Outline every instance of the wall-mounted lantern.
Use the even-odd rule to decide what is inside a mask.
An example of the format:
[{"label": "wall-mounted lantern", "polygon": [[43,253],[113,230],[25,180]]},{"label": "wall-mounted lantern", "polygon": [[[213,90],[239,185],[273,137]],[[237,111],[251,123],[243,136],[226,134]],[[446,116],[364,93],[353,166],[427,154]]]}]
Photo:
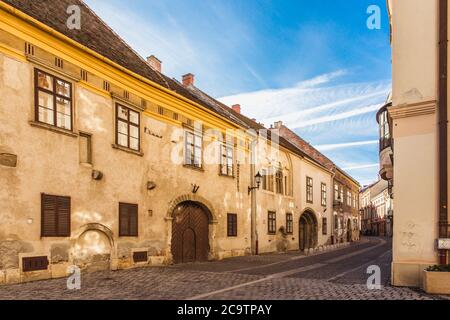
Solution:
[{"label": "wall-mounted lantern", "polygon": [[252,190],[259,189],[261,183],[262,177],[262,176],[259,171],[255,176],[255,178],[256,186],[248,187],[248,194],[250,194]]}]

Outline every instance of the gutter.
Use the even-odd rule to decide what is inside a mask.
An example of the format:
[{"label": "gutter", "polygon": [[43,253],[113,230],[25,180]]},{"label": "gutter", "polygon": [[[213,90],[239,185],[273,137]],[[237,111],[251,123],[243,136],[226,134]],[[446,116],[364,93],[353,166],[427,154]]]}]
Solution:
[{"label": "gutter", "polygon": [[[438,151],[439,155],[439,238],[447,238],[448,234],[448,209],[447,205],[448,201],[448,157],[447,153],[448,141],[447,135],[448,127],[448,116],[447,112],[448,102],[448,89],[447,85],[448,69],[448,0],[439,0],[439,80],[438,78],[439,86],[438,122],[439,124],[439,147]],[[447,264],[447,250],[442,249],[438,251],[439,255],[439,264]]]}]

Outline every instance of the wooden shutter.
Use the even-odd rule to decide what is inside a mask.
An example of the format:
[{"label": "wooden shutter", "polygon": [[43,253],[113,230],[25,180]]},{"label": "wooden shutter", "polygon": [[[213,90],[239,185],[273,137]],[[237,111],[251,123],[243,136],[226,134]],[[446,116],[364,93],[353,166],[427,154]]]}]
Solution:
[{"label": "wooden shutter", "polygon": [[70,237],[70,224],[71,218],[70,220],[71,210],[71,201],[69,197],[57,197],[57,235],[61,237]]},{"label": "wooden shutter", "polygon": [[119,236],[138,236],[138,205],[134,204],[119,203]]},{"label": "wooden shutter", "polygon": [[53,195],[41,194],[41,237],[70,237],[71,211],[71,201],[70,197],[54,196]]},{"label": "wooden shutter", "polygon": [[44,194],[41,194],[41,237],[57,237],[57,229],[56,225],[57,217],[57,204],[56,197]]}]

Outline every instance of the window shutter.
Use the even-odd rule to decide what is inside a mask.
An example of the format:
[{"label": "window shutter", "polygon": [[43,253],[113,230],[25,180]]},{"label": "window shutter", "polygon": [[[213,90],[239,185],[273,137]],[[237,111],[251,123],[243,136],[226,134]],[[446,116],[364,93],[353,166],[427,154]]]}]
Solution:
[{"label": "window shutter", "polygon": [[133,204],[119,203],[119,236],[138,236],[138,205]]},{"label": "window shutter", "polygon": [[44,236],[52,237],[57,236],[57,232],[56,223],[57,219],[56,214],[57,216],[57,202],[55,197],[43,194],[41,196],[41,236],[46,237]]},{"label": "window shutter", "polygon": [[57,197],[57,230],[58,236],[62,236],[69,237],[70,235],[70,218],[71,206],[71,202],[69,197]]},{"label": "window shutter", "polygon": [[129,230],[130,236],[138,236],[138,206],[136,205],[129,205],[129,210],[128,208],[129,216]]},{"label": "window shutter", "polygon": [[119,236],[125,236],[129,234],[128,221],[129,221],[128,214],[127,205],[125,204],[120,203],[119,206]]}]

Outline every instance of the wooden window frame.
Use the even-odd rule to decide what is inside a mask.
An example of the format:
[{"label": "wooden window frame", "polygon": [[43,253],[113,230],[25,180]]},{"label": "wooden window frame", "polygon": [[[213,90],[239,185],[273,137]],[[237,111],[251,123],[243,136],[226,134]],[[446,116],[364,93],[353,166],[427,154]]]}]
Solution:
[{"label": "wooden window frame", "polygon": [[228,213],[227,216],[227,236],[230,237],[236,237],[238,236],[237,221],[237,214],[232,213]]},{"label": "wooden window frame", "polygon": [[[74,123],[73,91],[73,85],[72,83],[54,75],[50,73],[34,67],[34,95],[35,103],[34,101],[35,113],[35,122],[46,125],[70,132],[73,132],[74,128]],[[39,120],[39,108],[47,109],[47,108],[39,106],[39,91],[49,95],[53,96],[53,125],[45,122]],[[68,101],[70,104],[70,129],[58,126],[57,119],[58,114],[57,109],[57,98],[59,98]],[[41,73],[51,78],[52,78],[52,83],[53,91],[43,88],[39,87],[39,73]],[[58,80],[64,83],[69,85],[70,98],[56,92],[56,84]]]},{"label": "wooden window frame", "polygon": [[[184,139],[185,139],[184,144],[184,164],[185,166],[197,169],[202,169],[203,167],[203,145],[204,143],[203,138],[203,134],[197,130],[185,130]],[[195,164],[195,159],[198,151],[199,152],[200,152],[199,158],[201,163],[199,165]],[[196,137],[200,138],[201,144],[201,146],[199,147],[195,145],[195,139]],[[191,156],[191,160],[190,158],[188,162],[187,154],[189,153],[187,152],[188,148],[192,151]],[[188,144],[188,135],[192,135],[192,143]],[[199,149],[200,151],[197,150]]]},{"label": "wooden window frame", "polygon": [[324,207],[328,206],[327,205],[327,185],[325,183],[321,183],[321,205]]},{"label": "wooden window frame", "polygon": [[[220,162],[219,175],[224,176],[230,177],[234,177],[234,148],[231,144],[222,143],[220,149]],[[231,169],[227,162],[231,159],[231,164]],[[231,148],[231,158],[228,154],[228,150],[229,152]],[[226,173],[222,172],[226,166]],[[223,162],[225,161],[226,163]]]},{"label": "wooden window frame", "polygon": [[79,131],[79,139],[84,138],[88,139],[87,140],[87,162],[82,162],[80,157],[80,163],[85,164],[93,165],[92,143],[92,134],[87,133]]},{"label": "wooden window frame", "polygon": [[262,181],[262,190],[266,190],[267,192],[268,188],[268,179],[267,170],[265,169],[261,169]]},{"label": "wooden window frame", "polygon": [[313,203],[313,178],[308,176],[306,178],[306,202],[309,203]]},{"label": "wooden window frame", "polygon": [[[60,196],[41,193],[41,238],[62,237],[66,238],[71,236],[71,198],[67,196]],[[55,233],[53,234],[48,232],[45,228],[46,223],[45,219],[45,215],[44,213],[45,209],[44,205],[46,197],[51,197],[55,203]],[[59,200],[68,200],[68,216],[69,216],[68,220],[67,233],[61,232],[59,229]]]},{"label": "wooden window frame", "polygon": [[322,220],[322,235],[327,235],[327,230],[328,222],[326,217],[323,217]]},{"label": "wooden window frame", "polygon": [[[138,204],[133,204],[129,203],[119,202],[119,237],[138,237],[139,235],[139,209]],[[132,233],[131,230],[131,220],[128,209],[127,211],[128,217],[127,216],[128,224],[128,233],[124,232],[121,227],[122,214],[124,214],[125,213],[120,210],[122,206],[128,207],[126,208],[132,207],[136,209],[135,213],[136,223],[136,233]]]},{"label": "wooden window frame", "polygon": [[281,168],[277,168],[275,174],[275,190],[277,194],[283,194],[283,172]]},{"label": "wooden window frame", "polygon": [[271,235],[275,235],[276,233],[276,212],[272,211],[269,211],[268,214],[268,221],[267,219],[268,227],[268,234]]},{"label": "wooden window frame", "polygon": [[269,168],[268,170],[267,179],[267,191],[272,192],[274,192],[274,172],[273,168]]},{"label": "wooden window frame", "polygon": [[[134,152],[141,152],[141,112],[138,111],[123,104],[116,102],[115,107],[115,144],[120,147],[130,150]],[[127,126],[127,147],[119,143],[119,122],[124,122]],[[130,128],[132,126],[138,128],[138,148],[136,149],[130,147],[131,143],[129,142],[131,141]],[[138,113],[138,124],[136,124],[130,120],[130,112]],[[119,107],[128,111],[126,120],[119,117]]]},{"label": "wooden window frame", "polygon": [[291,213],[286,213],[286,233],[289,234],[293,234],[293,214]]}]

